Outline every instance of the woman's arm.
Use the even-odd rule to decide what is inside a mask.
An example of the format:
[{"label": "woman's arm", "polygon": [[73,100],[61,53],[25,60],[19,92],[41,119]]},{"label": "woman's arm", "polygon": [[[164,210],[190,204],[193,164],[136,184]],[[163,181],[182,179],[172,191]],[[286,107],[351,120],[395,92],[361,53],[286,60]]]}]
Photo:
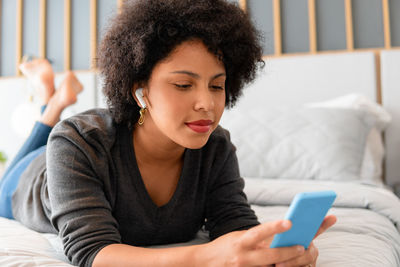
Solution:
[{"label": "woman's arm", "polygon": [[304,254],[304,248],[300,246],[270,249],[268,245],[273,236],[278,233],[288,230],[291,226],[290,222],[286,221],[277,221],[263,224],[248,230],[231,232],[220,237],[211,242],[205,244],[182,247],[178,247],[157,249],[136,247],[120,244],[115,244],[109,245],[100,250],[96,256],[93,263],[93,267],[118,266],[192,266],[214,266],[218,267],[225,266],[264,266],[293,259]]},{"label": "woman's arm", "polygon": [[109,144],[112,140],[107,139],[107,136],[114,136],[107,131],[110,127],[100,126],[107,123],[100,116],[83,114],[77,117],[62,121],[54,127],[48,141],[47,152],[47,180],[49,200],[51,204],[51,223],[58,232],[63,244],[64,253],[73,265],[90,267],[96,254],[104,247],[112,244],[121,243],[121,238],[118,228],[118,223],[112,213],[113,199],[107,185],[110,169],[108,156]]},{"label": "woman's arm", "polygon": [[188,266],[192,264],[194,266],[200,264],[193,264],[198,261],[195,258],[199,250],[201,245],[189,246],[185,247],[163,248],[157,249],[136,247],[123,244],[113,244],[105,247],[99,251],[95,258],[92,266],[95,267],[118,266],[124,267],[125,266]]},{"label": "woman's arm", "polygon": [[[96,255],[93,263],[93,267],[115,266],[159,266],[163,267],[172,266],[202,266],[216,267],[227,266],[303,266],[310,264],[315,267],[318,254],[318,250],[312,245],[305,252],[304,247],[300,246],[277,248],[269,248],[272,239],[275,234],[289,230],[291,226],[290,221],[280,220],[281,221],[270,222],[259,225],[248,230],[236,231],[226,234],[206,244],[182,247],[164,248],[160,249],[142,248],[119,244],[113,244],[105,247]],[[336,220],[336,216],[327,216],[323,222],[316,236],[319,235],[334,224]]]}]

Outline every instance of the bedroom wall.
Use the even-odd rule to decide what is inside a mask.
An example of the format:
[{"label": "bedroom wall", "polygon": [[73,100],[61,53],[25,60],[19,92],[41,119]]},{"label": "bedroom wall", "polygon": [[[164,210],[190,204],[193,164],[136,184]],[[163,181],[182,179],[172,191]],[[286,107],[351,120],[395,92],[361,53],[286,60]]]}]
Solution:
[{"label": "bedroom wall", "polygon": [[[42,2],[46,2],[45,21],[45,56],[50,59],[56,71],[60,72],[65,69],[65,53],[66,39],[65,30],[66,21],[65,12],[66,8],[65,3],[69,1],[71,10],[70,25],[70,68],[74,70],[86,70],[90,69],[90,41],[91,36],[90,31],[90,12],[91,0],[49,0],[45,1],[41,0],[0,0],[0,76],[13,76],[17,75],[16,68],[18,42],[17,38],[18,10],[20,2],[22,11],[21,18],[22,27],[21,38],[22,47],[21,50],[21,55],[25,55],[40,56],[40,26],[39,20],[42,15],[40,10]],[[118,0],[96,0],[97,10],[96,34],[98,43],[106,26],[106,22],[110,16],[114,14],[117,10]]]},{"label": "bedroom wall", "polygon": [[[69,68],[76,70],[86,70],[91,68],[92,59],[91,54],[91,6],[96,5],[96,44],[100,40],[109,17],[116,13],[123,0],[0,0],[0,76],[16,76],[17,55],[27,55],[40,56],[41,51],[40,38],[41,26],[39,22],[42,15],[41,7],[45,2],[45,56],[51,60],[56,71],[64,71],[66,61],[70,61]],[[275,2],[279,2],[281,11],[282,50],[283,54],[306,52],[310,52],[309,33],[309,0],[227,0],[244,6],[264,36],[263,45],[265,55],[270,55],[276,52],[274,47],[275,37],[274,33],[273,6]],[[346,48],[345,0],[316,0],[315,4],[317,47],[318,51],[342,50]],[[384,41],[382,6],[385,0],[351,0],[353,23],[354,48],[384,48]],[[400,46],[400,17],[395,15],[400,13],[400,1],[394,0],[388,0],[389,4],[391,47]],[[70,55],[67,60],[65,49],[67,45],[66,34],[66,3],[70,4]],[[21,51],[18,51],[18,29],[21,29]],[[22,11],[20,17],[17,11]]]},{"label": "bedroom wall", "polygon": [[[322,51],[341,50],[346,49],[345,6],[345,0],[315,0],[316,9],[317,41],[317,50]],[[354,48],[384,48],[383,24],[382,5],[383,1],[375,0],[353,0],[351,5],[353,18],[354,44]],[[310,1],[306,0],[281,0],[282,48],[282,53],[296,53],[309,51],[309,26],[308,6]],[[247,0],[247,6],[248,10],[253,19],[264,34],[263,48],[266,55],[274,53],[273,0]],[[400,18],[394,14],[400,14],[400,1],[392,0],[389,3],[391,34],[391,46],[400,46]]]}]

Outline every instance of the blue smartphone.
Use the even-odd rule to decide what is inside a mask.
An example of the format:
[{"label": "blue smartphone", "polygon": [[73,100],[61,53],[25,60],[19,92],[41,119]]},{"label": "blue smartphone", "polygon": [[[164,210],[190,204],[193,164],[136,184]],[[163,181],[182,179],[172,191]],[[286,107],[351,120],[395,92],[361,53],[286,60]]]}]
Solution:
[{"label": "blue smartphone", "polygon": [[290,220],[292,223],[291,229],[282,233],[276,234],[270,246],[271,248],[292,246],[297,245],[302,245],[306,249],[307,249],[322,223],[328,211],[331,207],[336,197],[336,193],[333,191],[319,191],[315,192],[310,192],[300,193],[295,196],[284,219]]}]

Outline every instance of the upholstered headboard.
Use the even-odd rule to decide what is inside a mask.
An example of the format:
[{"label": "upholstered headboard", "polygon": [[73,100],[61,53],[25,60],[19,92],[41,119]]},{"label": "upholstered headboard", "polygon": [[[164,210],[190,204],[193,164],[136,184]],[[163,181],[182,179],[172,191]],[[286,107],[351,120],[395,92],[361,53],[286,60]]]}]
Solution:
[{"label": "upholstered headboard", "polygon": [[286,105],[295,106],[310,102],[320,101],[351,93],[361,93],[374,100],[377,100],[377,92],[375,68],[375,60],[374,53],[368,52],[342,53],[321,55],[291,56],[265,59],[266,64],[264,68],[260,73],[256,81],[245,90],[245,96],[239,103],[239,105],[258,105],[265,104],[270,106],[279,105]]},{"label": "upholstered headboard", "polygon": [[392,117],[392,121],[385,133],[385,140],[387,155],[385,163],[386,179],[389,184],[395,187],[396,191],[400,193],[400,50],[393,50],[389,51],[381,51],[381,66],[382,88],[382,101],[383,105],[390,113]]},{"label": "upholstered headboard", "polygon": [[380,58],[375,51],[320,54],[316,55],[302,55],[267,58],[265,68],[260,72],[256,81],[245,89],[244,95],[233,109],[244,110],[249,108],[266,106],[271,107],[279,107],[284,106],[297,107],[307,103],[325,101],[349,94],[361,94],[378,103],[382,104],[384,108],[388,110],[393,118],[393,120],[385,134],[386,157],[384,167],[384,178],[386,183],[391,186],[397,186],[400,182],[400,107],[397,103],[400,98],[400,51],[383,51]]}]

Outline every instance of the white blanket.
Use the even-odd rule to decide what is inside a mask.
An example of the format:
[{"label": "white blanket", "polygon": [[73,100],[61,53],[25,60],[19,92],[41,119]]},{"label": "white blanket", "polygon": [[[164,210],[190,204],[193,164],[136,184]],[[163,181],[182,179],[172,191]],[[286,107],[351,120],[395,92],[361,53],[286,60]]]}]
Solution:
[{"label": "white blanket", "polygon": [[335,214],[339,220],[334,226],[315,240],[315,244],[318,248],[320,253],[317,266],[329,267],[338,266],[400,266],[400,200],[391,192],[383,188],[346,182],[308,181],[256,179],[252,178],[246,180],[246,186],[245,190],[251,204],[261,222],[269,221],[283,218],[288,206],[296,193],[323,190],[334,190],[337,194],[337,198],[334,203],[334,207],[330,210],[330,214]]},{"label": "white blanket", "polygon": [[41,234],[24,227],[23,225],[16,221],[0,217],[0,266],[5,267],[15,267],[24,266],[28,267],[35,266],[57,266],[61,267],[66,266],[72,266],[66,263],[67,260],[63,254],[61,246],[56,235],[48,234]]},{"label": "white blanket", "polygon": [[[320,190],[334,190],[337,194],[337,198],[330,212],[338,217],[337,223],[330,229],[314,241],[319,250],[320,254],[318,259],[317,266],[327,267],[346,266],[380,266],[391,267],[400,266],[400,200],[389,191],[383,188],[343,182],[281,180],[247,178],[245,191],[252,206],[261,222],[271,221],[283,218],[289,204],[296,193]],[[26,228],[16,221],[0,218],[0,266],[10,267],[15,266],[70,266],[63,255],[61,242],[55,235],[45,234],[40,234]],[[196,239],[184,244],[175,244],[169,246],[187,245],[207,242],[206,232],[200,232]]]}]

